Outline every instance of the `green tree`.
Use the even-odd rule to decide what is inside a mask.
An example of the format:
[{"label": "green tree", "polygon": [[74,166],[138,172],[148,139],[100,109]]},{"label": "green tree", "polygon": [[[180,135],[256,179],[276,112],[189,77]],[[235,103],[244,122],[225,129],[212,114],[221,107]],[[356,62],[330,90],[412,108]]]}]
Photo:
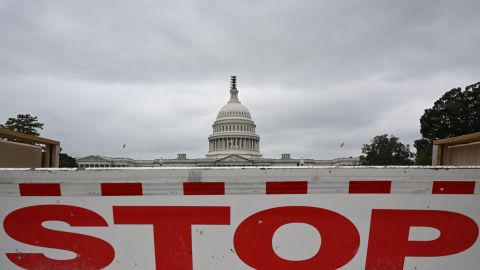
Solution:
[{"label": "green tree", "polygon": [[431,165],[432,153],[432,142],[425,138],[421,138],[423,139],[415,140],[414,142],[414,146],[417,150],[417,152],[415,156],[415,164],[420,165]]},{"label": "green tree", "polygon": [[422,135],[422,139],[416,140],[414,145],[417,150],[417,154],[416,163],[420,165],[431,165],[432,146],[433,140],[463,135],[480,131],[480,82],[465,87],[464,91],[460,88],[454,88],[447,92],[434,103],[433,107],[426,109],[420,119],[420,132]]},{"label": "green tree", "polygon": [[360,163],[363,165],[409,165],[413,164],[413,159],[414,155],[410,150],[410,146],[402,144],[397,137],[392,135],[384,134],[376,136],[372,139],[370,144],[363,144],[362,151],[363,155],[360,156]]},{"label": "green tree", "polygon": [[59,156],[59,167],[64,168],[71,168],[78,167],[77,162],[76,164],[76,159],[72,157],[65,153],[60,153]]},{"label": "green tree", "polygon": [[38,123],[38,118],[36,116],[32,116],[29,114],[18,114],[16,118],[10,118],[6,121],[4,125],[0,125],[0,127],[19,132],[31,135],[37,136],[41,135],[40,134],[37,129],[43,129],[44,124],[39,122]]}]

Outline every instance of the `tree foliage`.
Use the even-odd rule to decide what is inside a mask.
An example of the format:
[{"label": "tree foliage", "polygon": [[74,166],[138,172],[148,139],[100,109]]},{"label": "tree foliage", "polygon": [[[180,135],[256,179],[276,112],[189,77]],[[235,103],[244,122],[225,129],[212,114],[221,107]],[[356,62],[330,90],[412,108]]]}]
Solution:
[{"label": "tree foliage", "polygon": [[0,125],[0,127],[19,132],[31,135],[38,136],[41,134],[37,131],[40,129],[43,129],[44,124],[39,122],[38,123],[38,118],[36,116],[32,116],[29,114],[18,114],[16,118],[10,118],[6,121],[4,125]]},{"label": "tree foliage", "polygon": [[431,108],[426,109],[420,119],[422,139],[416,140],[414,145],[417,150],[416,164],[423,165],[431,165],[432,144],[434,140],[463,135],[480,131],[480,82],[479,82],[466,87],[464,91],[460,88],[455,88],[445,93],[442,97],[437,100]]},{"label": "tree foliage", "polygon": [[414,146],[417,150],[417,152],[415,158],[415,164],[420,165],[431,165],[432,153],[432,142],[425,138],[421,138],[423,139],[415,140],[414,142]]},{"label": "tree foliage", "polygon": [[65,153],[60,153],[59,156],[59,167],[64,168],[73,168],[78,167],[76,160],[74,157],[72,157]]},{"label": "tree foliage", "polygon": [[469,86],[463,91],[458,87],[447,92],[439,99],[435,102],[432,108],[426,109],[424,113],[420,119],[421,127],[420,131],[423,137],[431,141],[450,137],[463,135],[480,131],[480,82]]},{"label": "tree foliage", "polygon": [[413,164],[413,159],[414,155],[410,150],[409,144],[405,145],[398,140],[400,139],[392,135],[384,134],[376,136],[372,139],[370,144],[363,144],[362,151],[363,155],[360,156],[360,163],[363,165],[409,165]]}]

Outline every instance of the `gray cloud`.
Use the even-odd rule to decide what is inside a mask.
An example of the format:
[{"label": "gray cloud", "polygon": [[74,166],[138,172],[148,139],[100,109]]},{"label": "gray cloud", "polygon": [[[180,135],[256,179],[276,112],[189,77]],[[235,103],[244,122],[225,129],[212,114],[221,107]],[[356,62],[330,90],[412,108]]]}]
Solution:
[{"label": "gray cloud", "polygon": [[[419,135],[419,116],[446,90],[478,81],[480,72],[478,48],[480,41],[480,19],[476,13],[480,7],[479,1],[293,1],[76,1],[0,1],[0,122],[21,112],[35,114],[47,125],[41,135],[61,140],[65,151],[76,156],[95,154],[141,158],[173,157],[177,152],[184,152],[193,157],[202,157],[207,151],[207,139],[217,112],[228,98],[228,75],[239,75],[240,100],[250,109],[262,138],[261,145],[264,156],[277,157],[283,152],[290,152],[294,156],[325,158],[359,154],[362,145],[378,134],[389,133],[400,137],[403,142],[411,144]],[[345,148],[338,147],[344,141]]]}]

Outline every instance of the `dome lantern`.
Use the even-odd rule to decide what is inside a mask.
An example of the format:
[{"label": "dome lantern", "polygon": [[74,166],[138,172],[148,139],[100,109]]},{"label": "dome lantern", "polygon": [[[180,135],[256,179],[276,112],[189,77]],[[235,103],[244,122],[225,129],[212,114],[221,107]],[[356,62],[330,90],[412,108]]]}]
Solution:
[{"label": "dome lantern", "polygon": [[231,80],[230,95],[230,101],[228,102],[238,102],[238,91],[236,87],[236,76],[231,76]]}]

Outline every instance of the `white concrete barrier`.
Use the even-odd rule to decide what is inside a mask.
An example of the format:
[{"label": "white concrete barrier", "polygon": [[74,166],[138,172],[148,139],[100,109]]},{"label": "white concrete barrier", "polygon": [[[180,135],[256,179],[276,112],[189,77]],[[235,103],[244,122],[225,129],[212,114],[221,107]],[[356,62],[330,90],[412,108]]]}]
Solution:
[{"label": "white concrete barrier", "polygon": [[0,269],[302,269],[429,269],[447,269],[478,270],[480,246],[478,238],[480,215],[480,167],[291,167],[233,168],[138,168],[69,170],[53,169],[48,170],[8,169],[0,170],[0,218],[3,226],[0,232]]}]

